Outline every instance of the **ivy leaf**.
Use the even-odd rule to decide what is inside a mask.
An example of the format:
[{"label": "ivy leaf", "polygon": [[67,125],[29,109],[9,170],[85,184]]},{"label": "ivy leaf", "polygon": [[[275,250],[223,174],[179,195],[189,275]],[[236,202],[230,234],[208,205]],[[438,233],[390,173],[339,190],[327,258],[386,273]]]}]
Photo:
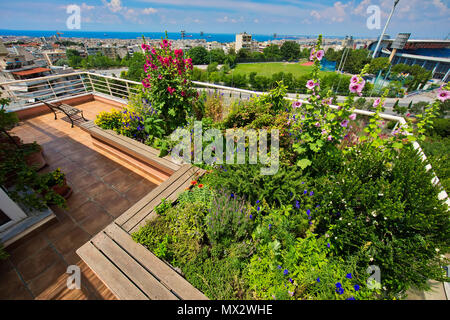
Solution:
[{"label": "ivy leaf", "polygon": [[403,144],[399,142],[397,142],[393,144],[393,147],[397,149],[402,149],[403,148]]},{"label": "ivy leaf", "polygon": [[300,168],[304,169],[312,164],[312,163],[309,159],[303,158],[305,159],[302,159],[297,162],[297,166],[302,167]]}]

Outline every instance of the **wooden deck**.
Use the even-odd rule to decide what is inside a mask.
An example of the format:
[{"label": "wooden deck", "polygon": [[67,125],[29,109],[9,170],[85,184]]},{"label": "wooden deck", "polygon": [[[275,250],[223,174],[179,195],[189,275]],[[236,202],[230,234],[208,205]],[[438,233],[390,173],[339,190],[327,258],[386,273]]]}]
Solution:
[{"label": "wooden deck", "polygon": [[109,143],[121,149],[124,145],[129,152],[139,159],[157,161],[156,167],[162,166],[167,169],[176,169],[170,177],[126,211],[113,222],[89,241],[76,251],[84,261],[114,294],[118,299],[129,300],[157,299],[172,300],[203,300],[208,298],[190,284],[168,264],[159,259],[142,245],[135,242],[131,239],[131,234],[143,226],[151,219],[157,217],[154,208],[164,199],[175,201],[180,193],[190,186],[190,181],[198,179],[199,175],[203,174],[203,170],[187,164],[181,166],[170,161],[170,158],[157,158],[154,151],[150,148],[141,144],[137,145],[112,133],[91,126],[87,129],[95,135],[108,136]]}]

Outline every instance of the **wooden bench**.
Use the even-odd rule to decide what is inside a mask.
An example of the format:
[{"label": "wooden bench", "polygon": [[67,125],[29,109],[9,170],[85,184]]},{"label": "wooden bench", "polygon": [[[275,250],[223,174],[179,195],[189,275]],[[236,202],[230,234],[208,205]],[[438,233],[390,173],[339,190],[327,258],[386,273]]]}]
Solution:
[{"label": "wooden bench", "polygon": [[72,128],[74,127],[74,123],[72,117],[73,116],[79,114],[81,115],[81,117],[84,121],[88,121],[88,120],[84,118],[83,111],[67,104],[61,103],[57,105],[43,100],[37,100],[41,102],[42,102],[53,112],[55,116],[55,121],[57,118],[57,113],[63,113],[68,117],[71,122],[72,126]]},{"label": "wooden bench", "polygon": [[93,271],[118,298],[128,300],[156,299],[175,300],[203,300],[208,299],[199,290],[195,288],[168,264],[159,259],[145,247],[133,241],[130,235],[156,216],[154,209],[164,198],[175,201],[180,193],[189,187],[191,181],[198,178],[205,171],[187,164],[182,166],[169,178],[143,198],[87,243],[77,250],[77,253]]}]

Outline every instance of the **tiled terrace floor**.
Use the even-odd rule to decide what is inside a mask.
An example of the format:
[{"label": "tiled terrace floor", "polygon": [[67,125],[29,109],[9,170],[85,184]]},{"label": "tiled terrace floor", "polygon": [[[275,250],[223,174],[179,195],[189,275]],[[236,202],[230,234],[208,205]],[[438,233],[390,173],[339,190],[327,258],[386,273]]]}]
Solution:
[{"label": "tiled terrace floor", "polygon": [[[90,136],[78,127],[73,128],[58,115],[58,120],[54,120],[54,114],[47,114],[21,122],[12,132],[22,138],[25,143],[36,141],[43,146],[45,156],[49,165],[43,171],[53,170],[59,167],[66,173],[68,184],[73,188],[73,193],[67,202],[69,208],[65,210],[51,207],[57,217],[55,221],[7,248],[11,256],[6,260],[0,262],[0,299],[115,299],[114,296],[82,261],[74,251],[82,245],[155,187],[150,178],[127,164],[109,155],[93,146]],[[66,285],[67,275],[67,266],[77,264],[82,271],[81,290],[69,290]],[[84,110],[85,118],[92,119],[101,111],[109,110],[113,108],[101,102],[91,102],[76,106]]]}]

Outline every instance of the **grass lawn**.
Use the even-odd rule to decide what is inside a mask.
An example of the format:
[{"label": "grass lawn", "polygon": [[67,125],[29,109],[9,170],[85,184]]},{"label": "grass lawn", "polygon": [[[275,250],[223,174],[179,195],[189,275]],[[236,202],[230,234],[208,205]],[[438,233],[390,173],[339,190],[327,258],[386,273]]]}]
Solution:
[{"label": "grass lawn", "polygon": [[[305,62],[297,63],[275,62],[273,63],[261,63],[243,64],[239,64],[234,68],[232,72],[236,74],[249,74],[252,72],[257,72],[258,75],[271,76],[272,74],[281,72],[288,73],[293,73],[294,77],[298,77],[305,74],[310,74],[314,66],[302,66],[301,64]],[[320,72],[320,74],[324,74],[326,72]]]}]

